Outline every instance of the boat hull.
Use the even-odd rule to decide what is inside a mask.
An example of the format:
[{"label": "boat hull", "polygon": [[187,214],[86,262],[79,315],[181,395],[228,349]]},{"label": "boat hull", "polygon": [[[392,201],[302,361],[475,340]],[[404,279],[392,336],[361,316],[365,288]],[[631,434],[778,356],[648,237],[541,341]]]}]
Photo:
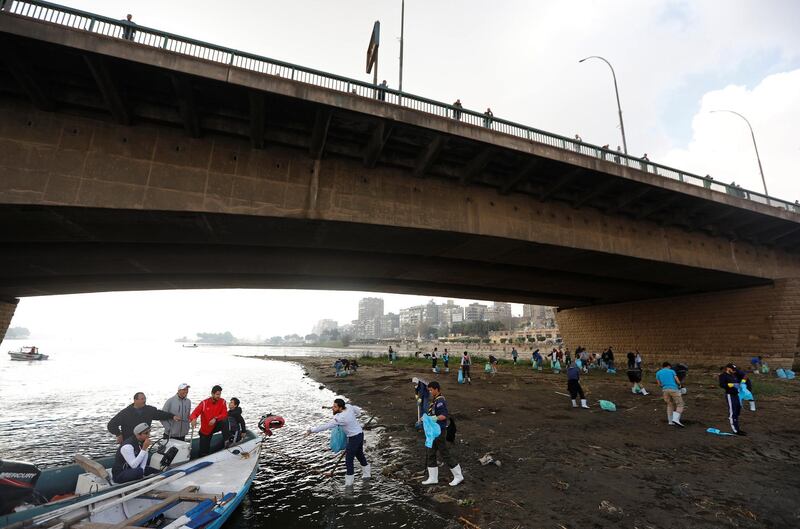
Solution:
[{"label": "boat hull", "polygon": [[28,361],[47,360],[49,355],[40,354],[40,353],[33,354],[14,352],[10,352],[8,353],[12,360],[21,361]]}]

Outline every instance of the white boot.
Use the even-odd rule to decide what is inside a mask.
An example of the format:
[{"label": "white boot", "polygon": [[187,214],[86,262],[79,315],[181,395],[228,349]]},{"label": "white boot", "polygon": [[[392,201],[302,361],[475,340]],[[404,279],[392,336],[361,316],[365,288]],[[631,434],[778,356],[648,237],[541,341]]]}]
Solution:
[{"label": "white boot", "polygon": [[433,485],[438,484],[438,467],[429,467],[427,468],[429,475],[428,479],[422,482],[423,485]]},{"label": "white boot", "polygon": [[371,466],[372,465],[368,464],[366,466],[362,466],[362,479],[366,480],[371,478]]},{"label": "white boot", "polygon": [[453,480],[448,484],[451,486],[456,486],[465,480],[461,471],[460,465],[457,465],[451,469],[453,476]]},{"label": "white boot", "polygon": [[750,407],[750,411],[755,412],[756,410],[756,406],[755,401],[749,401]]},{"label": "white boot", "polygon": [[581,399],[581,408],[588,409],[589,409],[589,406],[587,404],[587,400],[585,399]]},{"label": "white boot", "polygon": [[648,394],[647,390],[642,386],[641,389],[641,393],[643,396],[647,396]]},{"label": "white boot", "polygon": [[345,475],[345,487],[348,488],[352,488],[354,484],[354,475]]},{"label": "white boot", "polygon": [[573,409],[574,408],[578,408],[577,403],[575,399],[572,399],[571,401]]},{"label": "white boot", "polygon": [[671,412],[667,411],[668,423],[668,425],[673,425],[673,413],[675,412]]},{"label": "white boot", "polygon": [[673,416],[672,419],[673,423],[681,427],[685,426],[680,422],[681,414],[677,412],[673,412]]},{"label": "white boot", "polygon": [[639,389],[638,385],[634,385],[631,389],[631,391],[633,394],[637,394]]}]

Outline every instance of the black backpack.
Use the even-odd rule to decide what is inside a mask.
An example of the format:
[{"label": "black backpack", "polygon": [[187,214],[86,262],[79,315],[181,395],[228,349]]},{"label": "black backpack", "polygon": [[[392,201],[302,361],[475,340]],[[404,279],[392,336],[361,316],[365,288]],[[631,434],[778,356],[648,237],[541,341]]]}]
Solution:
[{"label": "black backpack", "polygon": [[446,431],[446,441],[454,443],[457,430],[457,428],[453,417],[451,416],[448,423]]}]

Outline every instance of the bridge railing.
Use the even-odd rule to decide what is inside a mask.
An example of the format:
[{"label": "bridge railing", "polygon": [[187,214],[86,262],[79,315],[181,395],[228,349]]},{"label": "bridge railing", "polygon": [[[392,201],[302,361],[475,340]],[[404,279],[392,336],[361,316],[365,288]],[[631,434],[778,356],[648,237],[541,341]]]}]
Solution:
[{"label": "bridge railing", "polygon": [[0,0],[0,7],[6,12],[115,38],[125,39],[135,43],[230,66],[364,97],[377,99],[393,104],[495,131],[553,147],[616,163],[667,178],[684,182],[787,210],[800,213],[800,205],[704,177],[593,145],[500,118],[366,82],[204,42],[143,26],[123,20],[118,20],[40,0]]}]

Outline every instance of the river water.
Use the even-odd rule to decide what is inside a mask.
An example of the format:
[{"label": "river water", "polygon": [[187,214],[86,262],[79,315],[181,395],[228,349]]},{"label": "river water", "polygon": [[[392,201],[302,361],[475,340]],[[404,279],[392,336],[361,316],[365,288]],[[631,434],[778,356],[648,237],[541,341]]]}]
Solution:
[{"label": "river water", "polygon": [[[241,357],[261,355],[273,356],[336,355],[334,350],[321,351],[308,348],[240,347],[204,346],[187,349],[176,343],[123,341],[103,343],[67,339],[55,341],[6,340],[0,344],[0,395],[4,404],[0,419],[0,454],[2,458],[34,462],[42,468],[70,463],[75,453],[97,458],[115,451],[114,438],[105,430],[108,419],[131,402],[134,392],[145,391],[148,403],[160,408],[183,381],[191,385],[189,397],[194,404],[207,397],[214,383],[223,386],[223,398],[239,397],[249,429],[255,430],[260,415],[270,412],[284,416],[287,426],[274,432],[261,453],[260,468],[249,495],[225,527],[238,529],[293,528],[365,528],[445,527],[447,522],[421,506],[411,489],[399,482],[380,477],[380,464],[392,458],[391,449],[377,450],[381,427],[366,432],[367,455],[373,465],[373,481],[357,482],[353,494],[343,490],[343,462],[335,478],[326,480],[321,473],[330,469],[336,457],[328,450],[326,433],[303,437],[308,426],[328,420],[331,412],[322,406],[330,406],[335,394],[303,374],[303,368],[295,362]],[[40,362],[12,362],[6,352],[24,345],[36,345],[51,359]]]}]

